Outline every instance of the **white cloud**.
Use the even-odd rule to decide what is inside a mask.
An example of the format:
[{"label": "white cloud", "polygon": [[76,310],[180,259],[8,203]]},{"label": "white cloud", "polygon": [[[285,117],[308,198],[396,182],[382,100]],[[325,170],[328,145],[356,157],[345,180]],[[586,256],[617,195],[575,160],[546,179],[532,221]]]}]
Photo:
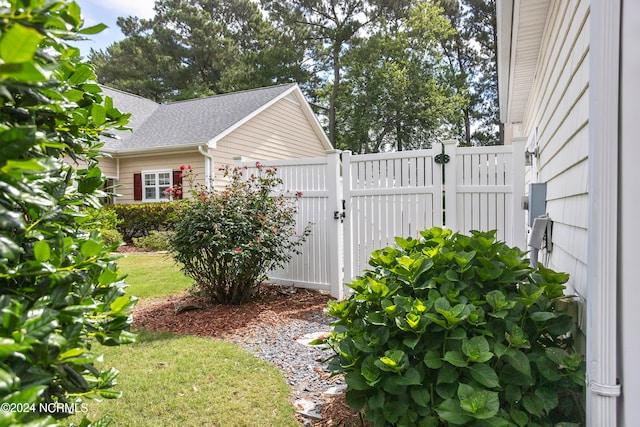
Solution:
[{"label": "white cloud", "polygon": [[136,16],[140,18],[148,19],[154,16],[153,8],[155,4],[155,0],[109,0],[105,1],[101,0],[88,0],[94,7],[99,8],[106,9],[118,16]]}]

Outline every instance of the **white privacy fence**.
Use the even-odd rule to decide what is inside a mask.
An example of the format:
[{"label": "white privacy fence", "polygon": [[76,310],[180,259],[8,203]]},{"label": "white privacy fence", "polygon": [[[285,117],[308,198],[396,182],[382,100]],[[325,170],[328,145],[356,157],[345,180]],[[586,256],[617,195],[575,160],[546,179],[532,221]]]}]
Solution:
[{"label": "white privacy fence", "polygon": [[342,159],[343,175],[343,195],[345,202],[344,247],[349,249],[344,252],[344,278],[348,281],[366,268],[371,252],[395,243],[395,236],[418,237],[420,231],[431,226],[443,226],[442,191],[442,171],[440,165],[435,163],[433,158],[441,152],[440,147],[429,150],[410,151],[364,155],[352,155],[348,152],[343,153]]},{"label": "white privacy fence", "polygon": [[[340,166],[339,152],[328,153],[327,157],[260,162],[263,168],[277,168],[276,175],[283,180],[284,190],[291,198],[301,194],[298,198],[297,233],[301,234],[307,225],[311,224],[311,234],[303,245],[299,254],[293,256],[287,267],[268,273],[272,282],[286,285],[331,291],[332,295],[342,281],[341,250],[341,231],[340,222],[334,219],[334,214],[342,200],[339,182]],[[241,166],[246,166],[249,174],[257,172],[256,162],[237,162]]]},{"label": "white privacy fence", "polygon": [[[520,205],[524,190],[524,145],[481,147],[456,147],[455,141],[447,141],[429,150],[353,155],[349,152],[331,151],[323,158],[261,162],[264,167],[275,167],[289,193],[302,192],[298,207],[298,232],[311,223],[312,232],[299,255],[295,255],[287,267],[270,273],[272,282],[330,291],[335,298],[343,298],[343,282],[348,282],[368,267],[369,256],[372,251],[393,244],[396,236],[418,237],[421,230],[435,225],[466,233],[472,230],[497,230],[497,237],[510,245],[524,248],[526,237],[525,221]],[[255,169],[255,162],[238,162],[243,166]]]}]

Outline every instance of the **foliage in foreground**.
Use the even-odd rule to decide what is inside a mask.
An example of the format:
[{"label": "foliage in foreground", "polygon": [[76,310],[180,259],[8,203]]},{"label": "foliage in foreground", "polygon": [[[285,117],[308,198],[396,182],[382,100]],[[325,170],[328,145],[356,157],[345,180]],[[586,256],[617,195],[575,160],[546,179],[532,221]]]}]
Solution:
[{"label": "foliage in foreground", "polygon": [[225,190],[197,193],[193,200],[183,202],[177,219],[174,225],[174,233],[170,240],[171,252],[175,260],[181,264],[183,272],[194,280],[199,291],[214,302],[225,304],[241,304],[249,301],[254,294],[256,285],[266,279],[267,273],[273,269],[284,266],[305,240],[310,231],[309,226],[300,234],[296,234],[296,198],[276,194],[282,183],[274,168],[264,168],[257,162],[258,173],[243,178],[244,168],[226,168],[225,175],[231,180]]},{"label": "foliage in foreground", "polygon": [[571,332],[574,326],[572,317],[554,310],[554,301],[562,296],[568,275],[547,269],[541,265],[532,270],[522,251],[495,240],[495,233],[472,232],[471,236],[453,234],[449,231],[433,228],[422,232],[420,239],[396,239],[398,245],[373,252],[370,261],[373,268],[349,285],[355,291],[346,301],[330,302],[328,313],[338,318],[328,342],[335,352],[329,366],[334,373],[346,373],[348,404],[358,410],[362,409],[373,425],[435,426],[450,425],[498,426],[530,426],[577,425],[584,422],[583,394],[585,365],[581,355],[572,352]]},{"label": "foliage in foreground", "polygon": [[[82,230],[82,210],[89,208],[99,208],[104,179],[96,161],[100,144],[98,136],[108,128],[125,124],[128,118],[113,107],[109,98],[103,96],[91,68],[80,61],[79,51],[65,42],[99,31],[104,26],[82,29],[80,10],[75,2],[10,0],[0,3],[0,95],[3,105],[0,115],[0,334],[0,403],[4,404],[0,417],[0,425],[55,425],[54,418],[62,418],[83,407],[83,399],[93,397],[112,398],[120,394],[112,390],[118,370],[99,370],[93,363],[101,357],[91,349],[93,341],[113,345],[133,340],[128,330],[131,319],[129,312],[136,300],[124,295],[124,282],[119,281],[120,271],[97,229],[90,232]],[[73,161],[80,169],[74,168],[67,160]]]}]

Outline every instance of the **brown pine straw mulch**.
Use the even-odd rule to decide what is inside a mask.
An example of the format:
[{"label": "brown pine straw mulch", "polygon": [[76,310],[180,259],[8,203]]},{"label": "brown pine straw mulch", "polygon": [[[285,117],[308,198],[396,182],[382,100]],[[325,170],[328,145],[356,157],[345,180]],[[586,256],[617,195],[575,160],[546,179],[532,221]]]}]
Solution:
[{"label": "brown pine straw mulch", "polygon": [[[239,306],[229,306],[209,304],[204,300],[190,297],[186,294],[157,299],[147,299],[139,302],[134,311],[134,329],[138,328],[215,338],[223,340],[250,334],[252,329],[264,324],[277,325],[284,324],[292,319],[304,319],[305,314],[316,311],[321,312],[326,306],[330,296],[316,291],[300,289],[294,294],[289,296],[281,294],[275,286],[261,285],[258,289],[258,295],[255,301]],[[321,420],[317,421],[306,419],[298,415],[299,424],[323,427],[335,426],[348,427],[363,426],[360,415],[351,410],[344,402],[344,393],[336,396],[326,396],[326,401],[322,403]],[[202,308],[182,312],[176,316],[176,308],[186,304],[195,304]]]}]

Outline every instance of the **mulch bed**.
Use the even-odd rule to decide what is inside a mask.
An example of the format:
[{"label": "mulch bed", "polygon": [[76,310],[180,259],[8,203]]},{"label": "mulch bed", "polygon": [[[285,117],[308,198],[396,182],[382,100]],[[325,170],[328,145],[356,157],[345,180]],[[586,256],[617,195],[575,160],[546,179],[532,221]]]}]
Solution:
[{"label": "mulch bed", "polygon": [[[312,290],[298,289],[294,295],[283,295],[276,286],[260,285],[256,300],[240,306],[228,306],[208,303],[207,301],[184,294],[158,299],[147,299],[140,301],[134,310],[134,328],[142,328],[158,331],[193,335],[223,339],[230,339],[252,333],[251,329],[263,324],[280,325],[294,319],[305,319],[307,315],[313,312],[321,312],[326,306],[331,297],[326,294]],[[336,426],[349,427],[363,426],[360,416],[347,407],[342,394],[335,396],[327,396],[322,406],[322,420],[310,423],[308,419],[298,418],[300,424],[322,427]],[[195,304],[199,309],[189,310],[176,314],[176,308]]]}]

